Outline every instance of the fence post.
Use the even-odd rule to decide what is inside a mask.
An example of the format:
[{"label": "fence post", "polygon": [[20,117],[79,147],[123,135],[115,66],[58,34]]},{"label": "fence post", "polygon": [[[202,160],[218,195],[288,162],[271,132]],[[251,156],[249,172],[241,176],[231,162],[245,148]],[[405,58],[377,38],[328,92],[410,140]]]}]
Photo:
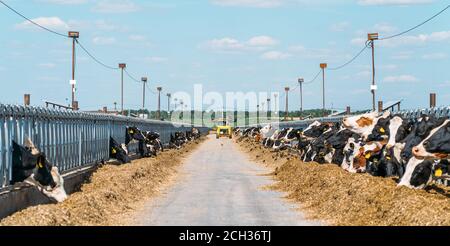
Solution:
[{"label": "fence post", "polygon": [[378,112],[381,113],[383,112],[383,101],[379,101],[378,104]]},{"label": "fence post", "polygon": [[30,106],[30,99],[31,95],[29,94],[25,94],[24,97],[24,105],[27,106],[25,107]]},{"label": "fence post", "polygon": [[431,93],[430,96],[430,108],[435,108],[437,103],[437,97],[436,93]]}]

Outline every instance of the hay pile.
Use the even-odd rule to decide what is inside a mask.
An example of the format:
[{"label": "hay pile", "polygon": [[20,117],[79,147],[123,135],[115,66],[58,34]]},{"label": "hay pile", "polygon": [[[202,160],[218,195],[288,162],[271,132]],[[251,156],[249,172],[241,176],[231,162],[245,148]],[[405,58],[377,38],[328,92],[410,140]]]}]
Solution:
[{"label": "hay pile", "polygon": [[140,203],[149,199],[158,194],[163,184],[176,174],[177,168],[181,163],[183,158],[196,147],[203,139],[189,144],[181,150],[170,150],[160,154],[157,158],[150,158],[133,161],[132,164],[117,166],[111,165],[107,165],[99,169],[92,177],[90,182],[82,186],[81,191],[70,196],[65,202],[58,204],[36,206],[26,209],[0,221],[0,225],[50,226],[67,226],[78,225],[82,226],[101,225],[119,225],[127,222],[120,222],[130,213],[137,209]]},{"label": "hay pile", "polygon": [[[397,188],[395,180],[391,179],[373,177],[369,175],[347,173],[336,165],[320,165],[316,163],[303,163],[296,158],[290,160],[279,159],[270,165],[275,167],[274,177],[278,182],[270,188],[289,193],[288,198],[301,204],[302,208],[308,213],[310,218],[323,220],[335,225],[393,226],[418,225],[422,226],[441,225],[450,225],[450,188],[433,186],[426,190],[414,190],[404,187]],[[248,152],[252,149],[252,156],[261,154],[261,150],[256,147],[257,143],[250,141],[240,145]],[[259,157],[258,159],[270,160],[270,156]],[[274,154],[266,151],[266,156]]]}]

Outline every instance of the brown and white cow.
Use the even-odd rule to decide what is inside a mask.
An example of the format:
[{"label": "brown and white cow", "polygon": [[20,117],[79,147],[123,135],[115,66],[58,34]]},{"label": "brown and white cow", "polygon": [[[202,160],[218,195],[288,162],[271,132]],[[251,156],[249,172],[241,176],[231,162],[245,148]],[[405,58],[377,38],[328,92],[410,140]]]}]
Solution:
[{"label": "brown and white cow", "polygon": [[344,127],[362,136],[364,140],[367,140],[370,134],[371,134],[379,119],[383,118],[387,118],[390,117],[390,113],[391,112],[387,111],[381,116],[376,112],[368,113],[361,115],[356,116],[348,117],[343,120],[343,123]]}]

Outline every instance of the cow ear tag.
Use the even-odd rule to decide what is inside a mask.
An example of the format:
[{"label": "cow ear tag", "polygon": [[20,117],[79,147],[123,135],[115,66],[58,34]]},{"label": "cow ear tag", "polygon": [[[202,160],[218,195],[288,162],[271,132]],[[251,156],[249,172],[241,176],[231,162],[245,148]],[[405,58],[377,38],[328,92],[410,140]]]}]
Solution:
[{"label": "cow ear tag", "polygon": [[116,154],[117,152],[114,147],[113,149],[112,147],[112,154]]},{"label": "cow ear tag", "polygon": [[365,155],[366,160],[367,159],[370,159],[371,158],[371,154],[369,153]]},{"label": "cow ear tag", "polygon": [[388,160],[391,160],[391,157],[390,156],[386,156],[387,161]]},{"label": "cow ear tag", "polygon": [[379,132],[380,130],[380,133],[385,133],[386,132],[384,128],[380,128]]},{"label": "cow ear tag", "polygon": [[438,177],[442,177],[443,173],[442,169],[437,169],[435,172],[435,176]]},{"label": "cow ear tag", "polygon": [[42,163],[39,161],[37,165],[38,167],[38,168],[42,169],[44,167]]}]

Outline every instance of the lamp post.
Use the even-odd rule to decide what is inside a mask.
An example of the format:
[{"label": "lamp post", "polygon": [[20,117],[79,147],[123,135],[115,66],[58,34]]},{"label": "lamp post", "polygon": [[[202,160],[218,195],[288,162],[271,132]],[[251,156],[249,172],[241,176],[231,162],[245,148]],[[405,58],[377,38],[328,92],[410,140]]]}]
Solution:
[{"label": "lamp post", "polygon": [[158,93],[158,103],[157,118],[159,120],[161,120],[161,95],[162,87],[157,87]]},{"label": "lamp post", "polygon": [[376,84],[375,77],[376,79],[375,60],[375,43],[374,41],[379,39],[379,34],[377,33],[369,33],[368,36],[368,43],[369,45],[372,49],[372,81],[371,90],[373,101],[373,111],[376,111],[376,90],[378,89]]},{"label": "lamp post", "polygon": [[298,80],[300,92],[300,116],[301,118],[301,114],[303,113],[303,86],[304,80],[303,78],[299,78]]},{"label": "lamp post", "polygon": [[168,105],[167,103],[168,112],[167,110],[169,119],[171,118],[170,104],[171,98],[171,93],[167,93],[167,95],[166,95],[168,99]]},{"label": "lamp post", "polygon": [[326,114],[326,106],[325,89],[325,70],[327,67],[327,63],[322,63],[321,62],[320,67],[322,70],[323,79],[322,88],[323,109],[323,115],[325,118]]},{"label": "lamp post", "polygon": [[289,93],[290,89],[289,87],[285,87],[286,97],[285,113],[285,121],[289,120],[288,119],[289,109]]},{"label": "lamp post", "polygon": [[146,84],[148,80],[148,78],[146,77],[142,77],[141,80],[143,83],[143,104],[142,108],[144,112],[145,110],[145,94]]},{"label": "lamp post", "polygon": [[75,68],[76,52],[76,42],[78,37],[79,39],[79,32],[73,31],[69,31],[68,33],[68,37],[71,38],[72,38],[72,78],[70,82],[71,88],[71,96],[72,100],[71,104],[73,109],[78,111],[78,107],[74,107],[79,103],[75,103],[75,95],[76,87],[75,89],[76,84],[75,75]]},{"label": "lamp post", "polygon": [[120,62],[119,67],[121,70],[121,114],[124,114],[124,69],[126,68],[126,64],[125,63],[121,63]]}]

